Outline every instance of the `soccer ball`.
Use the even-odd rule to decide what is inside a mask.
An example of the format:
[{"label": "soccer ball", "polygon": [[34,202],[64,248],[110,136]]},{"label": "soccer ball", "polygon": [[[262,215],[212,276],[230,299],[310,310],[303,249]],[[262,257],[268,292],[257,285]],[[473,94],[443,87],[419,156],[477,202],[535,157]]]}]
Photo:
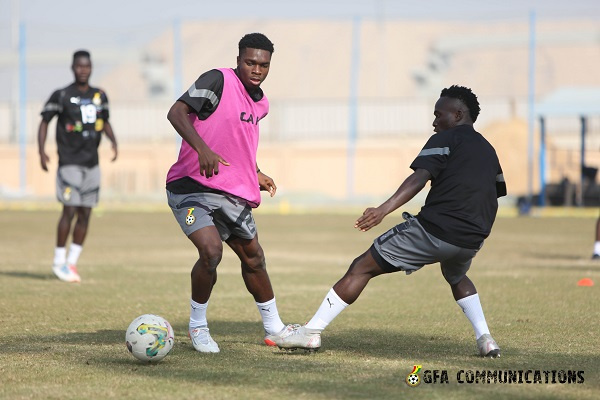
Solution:
[{"label": "soccer ball", "polygon": [[158,315],[148,314],[144,314],[134,319],[127,329],[125,338],[127,347],[130,353],[139,360],[145,362],[158,362],[168,355],[174,345],[174,333],[172,328],[168,321]]}]

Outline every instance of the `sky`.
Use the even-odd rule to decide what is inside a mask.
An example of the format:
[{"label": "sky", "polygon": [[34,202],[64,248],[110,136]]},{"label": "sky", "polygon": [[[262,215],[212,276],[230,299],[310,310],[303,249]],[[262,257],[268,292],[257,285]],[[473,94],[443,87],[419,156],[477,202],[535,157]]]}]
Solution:
[{"label": "sky", "polygon": [[[147,42],[157,31],[153,28],[170,25],[174,19],[189,20],[236,18],[350,18],[358,16],[365,18],[438,19],[449,20],[471,20],[525,19],[531,10],[535,10],[538,18],[564,18],[584,16],[600,20],[600,0],[432,0],[422,1],[384,0],[264,0],[253,2],[237,0],[203,1],[195,0],[104,0],[95,2],[71,0],[0,0],[0,49],[10,45],[11,28],[16,16],[33,32],[43,32],[35,45],[46,46],[50,43],[57,44],[53,35],[54,27],[66,24],[76,29],[85,26],[89,31],[91,40],[114,38],[114,32],[120,32],[117,42],[122,41],[128,44]],[[124,30],[128,35],[121,35]]]},{"label": "sky", "polygon": [[[125,54],[135,48],[143,47],[172,26],[175,21],[195,21],[223,19],[347,19],[358,17],[365,19],[392,19],[456,21],[526,21],[533,9],[538,20],[577,18],[586,17],[600,21],[600,0],[432,0],[420,1],[386,0],[264,0],[252,2],[237,0],[204,1],[196,0],[105,0],[99,1],[63,0],[0,0],[0,100],[4,99],[13,85],[18,42],[19,22],[24,26],[28,58],[34,56],[39,59],[29,61],[30,73],[35,73],[35,63],[44,61],[43,73],[48,75],[63,74],[65,79],[70,79],[70,73],[65,65],[74,48],[104,49],[110,52]],[[102,71],[97,69],[96,76]]]},{"label": "sky", "polygon": [[416,1],[394,0],[262,0],[258,2],[235,0],[208,1],[180,0],[165,1],[157,0],[104,0],[100,2],[85,2],[73,0],[1,0],[7,5],[19,2],[24,20],[36,23],[55,21],[68,14],[77,13],[77,9],[93,10],[93,16],[84,20],[104,26],[159,22],[177,17],[196,19],[227,18],[269,18],[274,17],[297,18],[343,18],[359,15],[366,17],[377,17],[383,15],[396,18],[505,18],[513,18],[535,9],[544,17],[580,16],[594,14],[600,17],[600,3],[596,0],[458,0],[453,1],[441,0]]}]

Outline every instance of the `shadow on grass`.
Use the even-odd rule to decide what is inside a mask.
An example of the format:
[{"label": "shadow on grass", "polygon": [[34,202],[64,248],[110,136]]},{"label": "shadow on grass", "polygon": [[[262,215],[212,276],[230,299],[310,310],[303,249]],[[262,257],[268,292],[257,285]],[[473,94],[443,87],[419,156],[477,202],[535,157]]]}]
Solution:
[{"label": "shadow on grass", "polygon": [[53,273],[35,273],[23,271],[0,271],[0,275],[9,276],[7,277],[24,278],[42,280],[56,279]]},{"label": "shadow on grass", "polygon": [[[254,323],[215,322],[215,336],[221,347],[221,354],[197,354],[187,342],[183,350],[181,345],[178,350],[168,361],[168,378],[211,386],[222,385],[240,390],[252,387],[256,389],[271,387],[267,382],[275,383],[294,392],[334,399],[359,398],[398,398],[401,391],[408,390],[403,380],[415,364],[422,364],[425,369],[446,369],[448,365],[459,366],[447,370],[452,383],[456,383],[457,373],[461,370],[481,371],[486,370],[585,370],[590,376],[600,361],[600,356],[596,355],[590,357],[584,362],[577,360],[567,353],[529,353],[524,348],[513,348],[508,344],[503,345],[503,357],[496,359],[483,358],[478,355],[474,339],[469,335],[458,340],[440,336],[424,336],[416,332],[357,329],[323,334],[323,346],[319,352],[311,353],[301,351],[287,352],[254,345],[249,351],[247,343],[256,342]],[[166,374],[159,368],[137,368],[118,360],[106,361],[110,364],[123,365],[145,376],[160,376]],[[494,385],[494,390],[500,390],[501,398],[507,398],[509,388]],[[460,385],[440,385],[439,389],[454,391],[461,390]],[[236,333],[224,337],[219,333],[222,329]],[[524,398],[521,392],[516,396],[513,391],[513,396]],[[490,389],[482,386],[476,390]]]},{"label": "shadow on grass", "polygon": [[545,263],[544,261],[534,266],[531,265],[526,267],[527,268],[537,269],[544,270],[569,271],[578,272],[587,272],[592,270],[596,270],[600,271],[600,262],[597,264],[591,262],[587,264],[579,265],[558,265],[553,263],[552,261],[556,261],[556,259]]},{"label": "shadow on grass", "polygon": [[34,335],[25,337],[21,335],[13,345],[9,342],[4,345],[3,352],[6,353],[34,352],[42,348],[48,348],[55,344],[68,345],[86,345],[90,346],[99,345],[109,345],[113,344],[124,343],[125,339],[125,329],[121,330],[100,330],[93,332],[74,332],[50,335],[45,334],[40,336]]},{"label": "shadow on grass", "polygon": [[588,261],[592,264],[596,264],[600,266],[600,260],[592,260],[591,256],[583,256],[580,254],[568,254],[562,253],[542,252],[532,251],[525,253],[526,255],[542,261],[544,260],[553,261]]},{"label": "shadow on grass", "polygon": [[[260,391],[272,389],[274,384],[299,393],[330,398],[372,398],[376,393],[378,398],[398,398],[399,391],[407,390],[403,380],[416,363],[430,369],[443,369],[447,365],[461,366],[448,372],[455,377],[458,370],[572,369],[576,366],[590,374],[600,362],[600,355],[587,356],[585,361],[575,359],[568,353],[528,353],[527,348],[512,348],[509,343],[501,343],[504,355],[499,359],[485,359],[478,356],[474,339],[469,335],[459,339],[445,336],[443,332],[438,335],[425,335],[402,328],[395,330],[381,330],[360,328],[343,330],[331,329],[324,332],[322,349],[314,354],[301,351],[290,353],[262,345],[262,325],[258,322],[245,321],[241,322],[215,320],[210,323],[211,333],[222,349],[220,354],[199,354],[194,350],[186,336],[187,323],[174,324],[176,344],[173,352],[163,361],[157,364],[143,364],[128,355],[124,345],[125,328],[27,337],[33,345],[28,351],[45,351],[57,344],[83,346],[84,358],[77,354],[70,356],[75,363],[85,359],[86,367],[110,371],[121,370],[127,373],[157,379],[219,387],[229,387],[235,394],[250,388]],[[4,352],[23,351],[21,345],[28,340],[21,340],[18,345],[4,347]],[[456,385],[444,386],[445,390],[458,390]],[[116,351],[114,346],[123,346],[122,350]]]},{"label": "shadow on grass", "polygon": [[[470,334],[457,340],[442,335],[422,335],[417,332],[407,332],[401,328],[397,330],[374,330],[365,329],[325,330],[322,335],[322,346],[319,351],[310,353],[302,351],[288,352],[264,345],[262,326],[260,322],[242,321],[216,321],[210,323],[211,333],[214,339],[228,352],[235,352],[237,347],[259,346],[277,356],[318,356],[324,353],[337,353],[355,357],[364,357],[394,360],[408,357],[415,360],[439,358],[465,360],[475,365],[479,362],[488,365],[490,360],[479,356],[474,338]],[[45,334],[41,335],[19,336],[18,341],[25,344],[34,342],[40,346],[50,345],[55,343],[75,345],[107,345],[124,343],[126,327],[114,329],[104,329],[91,332],[69,332],[50,335]],[[191,353],[195,353],[187,336],[187,324],[173,324],[176,344],[182,344],[189,349]],[[522,358],[526,353],[523,349],[511,348],[509,343],[500,343],[503,356],[493,362],[502,363],[506,358]],[[552,359],[552,353],[544,355]],[[600,354],[596,360],[600,366]],[[10,352],[12,345],[4,350]],[[559,353],[557,357],[567,357]]]}]

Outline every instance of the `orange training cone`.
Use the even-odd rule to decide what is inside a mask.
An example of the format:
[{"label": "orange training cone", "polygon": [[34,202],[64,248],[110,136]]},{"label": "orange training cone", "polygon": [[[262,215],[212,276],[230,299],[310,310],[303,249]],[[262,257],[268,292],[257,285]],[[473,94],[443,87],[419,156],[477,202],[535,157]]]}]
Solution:
[{"label": "orange training cone", "polygon": [[594,282],[589,278],[583,278],[578,281],[578,286],[585,286],[590,287],[594,285]]}]

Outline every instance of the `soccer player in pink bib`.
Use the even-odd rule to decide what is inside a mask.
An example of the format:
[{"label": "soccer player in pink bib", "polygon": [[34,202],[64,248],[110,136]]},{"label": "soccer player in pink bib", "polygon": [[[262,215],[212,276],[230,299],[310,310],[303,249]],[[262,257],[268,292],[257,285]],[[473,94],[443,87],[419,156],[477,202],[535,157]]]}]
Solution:
[{"label": "soccer player in pink bib", "polygon": [[241,271],[246,287],[254,298],[265,329],[265,344],[275,346],[274,337],[290,332],[295,326],[283,324],[278,313],[275,297],[266,268],[264,252],[258,241],[257,230],[251,209],[258,207],[261,201],[260,190],[268,191],[271,197],[275,195],[277,189],[273,179],[261,172],[256,161],[260,121],[268,114],[269,103],[260,86],[269,73],[271,58],[274,48],[272,43],[263,33],[246,34],[240,41],[236,68],[213,69],[201,75],[183,95],[170,108],[167,118],[183,140],[177,161],[168,171],[166,188],[169,206],[183,231],[198,250],[198,258],[191,272],[191,304],[189,335],[196,351],[207,353],[218,353],[220,348],[210,335],[207,320],[207,308],[212,290],[217,280],[217,267],[221,261],[224,242],[236,253],[241,262]]}]

